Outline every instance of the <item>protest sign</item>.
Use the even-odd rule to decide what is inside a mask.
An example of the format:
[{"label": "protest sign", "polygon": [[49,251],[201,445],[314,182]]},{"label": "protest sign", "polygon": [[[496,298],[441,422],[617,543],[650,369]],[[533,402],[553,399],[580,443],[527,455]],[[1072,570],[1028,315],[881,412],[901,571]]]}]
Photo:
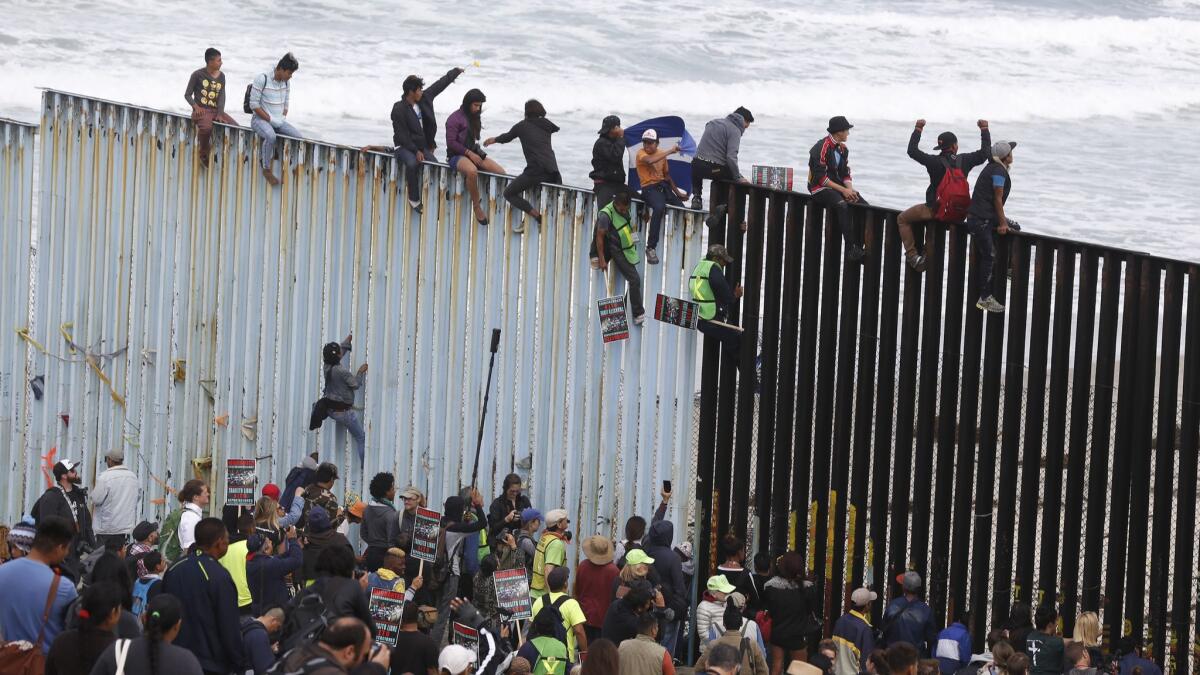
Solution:
[{"label": "protest sign", "polygon": [[423,508],[418,508],[416,512],[412,545],[411,556],[415,559],[432,563],[436,561],[438,538],[441,518],[440,513]]},{"label": "protest sign", "polygon": [[226,494],[225,503],[230,506],[251,507],[255,505],[255,486],[256,482],[255,469],[255,459],[226,459]]},{"label": "protest sign", "polygon": [[376,624],[377,630],[375,642],[394,647],[397,643],[397,637],[400,627],[404,604],[404,593],[381,588],[372,588],[369,603],[369,611]]},{"label": "protest sign", "polygon": [[532,619],[532,608],[528,580],[524,567],[515,569],[496,571],[493,575],[496,593],[497,605],[501,608],[512,613],[511,619]]}]

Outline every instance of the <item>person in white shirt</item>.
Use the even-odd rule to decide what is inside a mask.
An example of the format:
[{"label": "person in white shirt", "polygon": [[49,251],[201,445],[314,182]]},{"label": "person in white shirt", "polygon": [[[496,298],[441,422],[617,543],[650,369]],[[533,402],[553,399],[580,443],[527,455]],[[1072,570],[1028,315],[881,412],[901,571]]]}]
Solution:
[{"label": "person in white shirt", "polygon": [[194,479],[188,481],[180,491],[179,496],[183,509],[179,522],[178,535],[181,552],[186,555],[188,551],[195,541],[195,527],[203,517],[203,510],[210,502],[210,492],[208,487],[202,480]]},{"label": "person in white shirt", "polygon": [[99,541],[108,551],[116,553],[124,546],[137,521],[137,504],[139,487],[137,475],[123,464],[125,454],[121,448],[115,448],[107,453],[105,459],[107,469],[98,475],[91,496],[94,508],[93,527]]},{"label": "person in white shirt", "polygon": [[252,112],[251,128],[263,141],[261,150],[262,172],[264,176],[271,185],[278,185],[280,181],[272,171],[277,134],[295,138],[302,138],[301,133],[287,121],[290,101],[290,79],[299,66],[298,62],[290,52],[282,57],[272,73],[264,73],[257,76],[252,83],[249,98],[249,108]]}]

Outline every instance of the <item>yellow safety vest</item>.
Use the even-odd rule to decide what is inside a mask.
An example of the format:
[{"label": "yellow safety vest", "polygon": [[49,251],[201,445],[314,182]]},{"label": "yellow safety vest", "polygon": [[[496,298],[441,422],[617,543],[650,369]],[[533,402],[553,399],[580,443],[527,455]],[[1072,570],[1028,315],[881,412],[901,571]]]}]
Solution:
[{"label": "yellow safety vest", "polygon": [[535,597],[540,596],[548,590],[545,577],[545,553],[551,543],[560,538],[554,534],[547,532],[543,534],[536,547],[532,570],[532,577],[530,586],[531,590],[531,594]]},{"label": "yellow safety vest", "polygon": [[716,316],[717,310],[714,293],[709,280],[710,271],[716,265],[715,261],[705,259],[699,262],[692,272],[690,284],[690,290],[693,301],[698,303],[700,319],[711,320]]},{"label": "yellow safety vest", "polygon": [[635,265],[640,261],[629,220],[626,216],[621,215],[616,209],[614,201],[602,208],[600,212],[607,215],[617,233],[622,250],[628,262]]}]

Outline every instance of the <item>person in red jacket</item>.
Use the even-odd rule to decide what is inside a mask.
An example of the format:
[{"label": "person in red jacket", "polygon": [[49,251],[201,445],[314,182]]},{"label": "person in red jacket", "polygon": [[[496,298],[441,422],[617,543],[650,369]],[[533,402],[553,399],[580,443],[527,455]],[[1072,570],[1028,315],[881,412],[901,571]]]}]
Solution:
[{"label": "person in red jacket", "polygon": [[580,604],[586,618],[584,628],[589,644],[600,638],[604,620],[613,598],[612,589],[620,570],[614,563],[614,547],[610,540],[600,535],[595,535],[585,540],[581,546],[586,559],[581,561],[576,569],[574,586],[572,594]]}]

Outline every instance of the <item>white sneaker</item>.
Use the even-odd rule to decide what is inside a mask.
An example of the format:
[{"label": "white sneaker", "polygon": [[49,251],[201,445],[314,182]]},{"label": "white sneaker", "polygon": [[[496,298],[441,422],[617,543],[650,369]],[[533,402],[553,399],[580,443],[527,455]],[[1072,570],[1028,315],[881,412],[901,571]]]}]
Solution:
[{"label": "white sneaker", "polygon": [[513,223],[511,228],[513,233],[517,234],[521,234],[525,231],[525,226],[523,218],[517,218]]}]

